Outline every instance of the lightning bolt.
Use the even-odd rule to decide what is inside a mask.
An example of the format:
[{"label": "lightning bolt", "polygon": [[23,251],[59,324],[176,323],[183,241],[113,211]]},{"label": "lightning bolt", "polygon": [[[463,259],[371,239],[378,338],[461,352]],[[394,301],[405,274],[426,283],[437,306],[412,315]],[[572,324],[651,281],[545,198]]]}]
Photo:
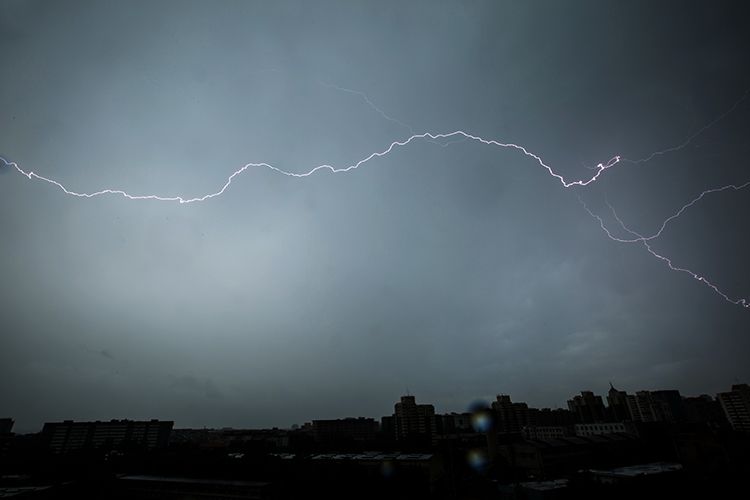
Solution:
[{"label": "lightning bolt", "polygon": [[[90,198],[106,195],[119,195],[132,200],[152,200],[185,204],[202,202],[221,195],[227,190],[235,178],[250,168],[265,168],[290,177],[307,177],[321,170],[328,170],[333,173],[340,173],[356,169],[376,158],[383,157],[391,153],[394,149],[405,146],[416,140],[425,140],[445,147],[456,142],[471,140],[487,145],[519,150],[526,156],[533,159],[566,188],[577,186],[586,186],[596,181],[604,171],[621,162],[636,163],[645,163],[656,157],[685,148],[698,136],[734,111],[750,94],[750,89],[746,90],[742,96],[730,108],[676,146],[655,152],[639,160],[626,159],[618,155],[613,157],[607,163],[600,163],[594,167],[588,167],[595,172],[590,178],[572,181],[568,181],[544,162],[540,156],[527,150],[524,146],[487,139],[459,130],[447,133],[435,133],[427,132],[415,134],[412,127],[389,115],[379,107],[363,92],[339,86],[318,80],[318,84],[342,92],[359,96],[367,105],[385,119],[409,130],[412,135],[403,141],[394,141],[384,150],[372,153],[355,163],[345,167],[337,168],[328,164],[319,165],[305,172],[299,173],[285,170],[267,163],[247,163],[232,173],[219,190],[198,197],[186,198],[182,196],[146,195],[133,195],[124,190],[108,188],[89,193],[73,191],[58,181],[38,174],[32,171],[25,171],[16,163],[0,157],[0,161],[7,167],[12,167],[19,173],[31,180],[36,179],[56,186],[66,194],[77,197]],[[441,144],[435,141],[439,139],[453,139]],[[665,221],[662,231],[671,219]],[[672,217],[678,217],[681,212]],[[649,238],[657,237],[659,233]]]},{"label": "lightning bolt", "polygon": [[319,84],[324,87],[336,90],[340,92],[351,94],[358,96],[372,109],[383,118],[404,128],[411,134],[414,134],[414,129],[409,125],[389,115],[372,101],[367,94],[361,91],[338,86],[318,79]]},{"label": "lightning bolt", "polygon": [[[595,219],[608,238],[614,241],[622,243],[641,243],[651,255],[665,263],[671,270],[686,274],[709,288],[729,303],[750,309],[750,302],[745,298],[732,298],[706,277],[690,269],[678,266],[673,263],[672,259],[654,250],[651,242],[661,236],[671,222],[680,217],[686,211],[709,195],[730,190],[739,191],[750,186],[750,180],[742,184],[730,184],[705,190],[677,210],[662,223],[657,231],[649,236],[645,236],[635,231],[624,223],[617,213],[614,207],[607,201],[606,203],[612,213],[613,217],[624,231],[633,237],[625,238],[614,235],[605,224],[603,218],[591,211],[579,194],[578,200],[589,215]],[[657,157],[684,149],[699,136],[732,113],[750,96],[750,89],[747,89],[743,94],[731,107],[695,132],[691,134],[682,142],[674,146],[654,152],[640,159],[635,160],[624,158],[619,158],[622,163],[643,164]]]},{"label": "lightning bolt", "polygon": [[648,162],[656,157],[681,150],[688,146],[692,141],[736,110],[750,95],[750,87],[742,95],[731,107],[695,132],[691,134],[682,142],[674,146],[661,150],[652,153],[643,158],[634,160],[625,158],[620,159],[623,163],[640,164]]},{"label": "lightning bolt", "polygon": [[[318,84],[324,87],[336,90],[340,92],[351,94],[359,96],[364,103],[382,117],[386,120],[396,124],[401,127],[406,129],[411,134],[415,133],[413,127],[389,115],[381,108],[376,105],[365,92],[340,86],[322,81],[323,80],[317,80]],[[462,138],[441,143],[433,140],[428,139],[427,142],[436,144],[442,147],[446,147],[453,144],[465,141],[465,137]]]},{"label": "lightning bolt", "polygon": [[[666,219],[664,221],[656,232],[649,236],[644,236],[625,229],[631,234],[638,237],[629,239],[616,237],[609,231],[604,226],[601,218],[595,216],[599,221],[602,228],[610,238],[617,242],[626,243],[647,242],[658,238],[665,230],[669,223],[681,216],[684,212],[710,194],[717,193],[729,190],[740,191],[750,186],[750,180],[740,185],[731,184],[706,190],[701,193],[683,206],[672,215]],[[579,195],[579,201],[583,202]],[[588,212],[592,215],[590,211],[585,207]]]},{"label": "lightning bolt", "polygon": [[[456,142],[470,140],[484,145],[517,150],[543,168],[565,188],[584,187],[596,182],[605,171],[621,162],[637,164],[645,163],[656,157],[684,149],[697,137],[733,112],[750,94],[750,88],[726,111],[675,146],[654,152],[644,158],[633,160],[615,156],[605,163],[600,163],[593,167],[586,167],[595,172],[590,177],[577,180],[568,180],[545,163],[540,156],[517,144],[488,139],[461,130],[445,133],[426,132],[415,134],[412,127],[389,115],[379,107],[363,92],[335,85],[318,80],[320,85],[342,92],[359,96],[367,105],[385,119],[408,130],[412,134],[402,141],[394,141],[384,150],[374,152],[354,163],[344,167],[335,167],[329,164],[322,164],[302,172],[288,171],[267,163],[247,163],[229,175],[219,190],[198,197],[188,198],[182,196],[146,195],[131,194],[124,190],[108,188],[89,193],[73,191],[58,181],[21,168],[17,163],[0,157],[5,167],[11,167],[30,180],[39,180],[55,186],[68,195],[83,198],[91,198],[106,195],[119,195],[131,200],[151,200],[184,204],[202,202],[224,194],[235,178],[251,168],[264,168],[286,176],[298,178],[307,177],[321,171],[341,173],[357,169],[375,159],[387,156],[395,150],[416,141],[421,140],[445,147]],[[609,230],[600,216],[591,211],[579,195],[579,200],[588,214],[598,221],[600,227],[611,240],[622,243],[642,243],[650,254],[662,261],[672,270],[684,273],[707,286],[727,301],[750,309],[750,303],[745,298],[733,299],[705,277],[689,269],[674,265],[671,259],[655,251],[650,242],[660,237],[670,223],[708,195],[729,190],[739,191],[750,186],[749,181],[739,185],[731,184],[703,191],[665,220],[654,234],[645,236],[628,227],[620,218],[613,207],[607,202],[613,216],[623,230],[633,237],[627,238],[617,236]]]},{"label": "lightning bolt", "polygon": [[641,243],[650,254],[666,264],[671,270],[687,274],[690,277],[708,287],[729,303],[750,309],[750,302],[745,298],[732,298],[706,277],[690,269],[675,265],[671,258],[655,251],[650,242],[659,237],[669,223],[707,195],[732,189],[738,191],[750,186],[750,181],[740,185],[729,185],[704,191],[698,196],[686,204],[663,222],[659,230],[651,236],[645,236],[637,232],[625,224],[611,204],[607,201],[606,203],[620,227],[635,238],[621,238],[616,236],[607,228],[602,217],[592,211],[579,195],[578,200],[589,215],[598,221],[600,227],[611,240],[622,243]]},{"label": "lightning bolt", "polygon": [[59,181],[40,175],[32,171],[25,171],[16,163],[0,157],[5,166],[12,167],[19,173],[31,180],[36,179],[56,186],[66,194],[77,197],[90,198],[106,195],[120,195],[131,200],[155,200],[165,202],[176,202],[183,204],[202,202],[221,195],[229,188],[235,178],[251,168],[265,168],[286,176],[299,178],[311,176],[317,172],[327,170],[333,173],[342,173],[357,169],[374,159],[387,156],[394,150],[405,146],[415,141],[429,139],[433,141],[441,139],[462,138],[486,145],[517,150],[534,160],[566,188],[574,186],[586,186],[596,181],[603,172],[617,164],[620,160],[620,156],[615,156],[605,163],[599,163],[594,169],[595,173],[587,179],[567,181],[562,175],[557,173],[536,154],[531,152],[523,146],[511,143],[505,143],[490,139],[487,139],[458,130],[447,133],[436,133],[426,132],[412,135],[405,140],[392,142],[386,149],[372,153],[357,162],[344,167],[338,168],[328,164],[319,165],[304,172],[298,172],[288,171],[267,163],[248,163],[232,173],[218,191],[192,198],[187,198],[180,196],[166,196],[153,194],[147,195],[134,195],[120,189],[104,189],[89,193],[73,191],[69,189]]}]

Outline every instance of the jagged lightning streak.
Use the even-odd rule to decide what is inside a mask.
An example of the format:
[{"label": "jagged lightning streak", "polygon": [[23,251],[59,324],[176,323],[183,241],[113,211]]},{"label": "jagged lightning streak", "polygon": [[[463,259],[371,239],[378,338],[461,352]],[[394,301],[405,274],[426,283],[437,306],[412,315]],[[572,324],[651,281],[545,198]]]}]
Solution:
[{"label": "jagged lightning streak", "polygon": [[[668,225],[674,220],[681,216],[684,212],[710,194],[717,193],[729,190],[740,191],[750,186],[750,181],[738,185],[732,184],[706,190],[701,193],[683,206],[672,215],[666,219],[664,221],[656,232],[649,236],[645,236],[639,235],[635,238],[621,238],[613,236],[604,226],[600,218],[596,217],[599,221],[601,226],[611,239],[623,243],[648,242],[655,239],[662,235]],[[581,198],[578,199],[582,202]],[[636,234],[631,232],[631,234]]]},{"label": "jagged lightning streak", "polygon": [[607,205],[611,211],[614,218],[621,228],[635,238],[621,238],[614,235],[606,226],[602,217],[594,213],[587,205],[580,196],[578,198],[583,207],[590,216],[597,220],[601,228],[611,240],[623,243],[642,243],[649,253],[666,264],[671,270],[684,273],[708,287],[729,303],[750,309],[750,302],[745,298],[734,299],[704,276],[690,269],[676,266],[670,258],[655,251],[650,242],[660,236],[669,223],[708,194],[720,192],[730,189],[737,191],[750,185],[750,181],[738,186],[730,185],[704,191],[697,197],[685,205],[673,215],[663,222],[658,232],[650,236],[644,236],[627,226],[621,219],[612,205],[607,201]]},{"label": "jagged lightning streak", "polygon": [[[324,87],[336,90],[345,93],[351,94],[360,97],[365,104],[386,120],[396,124],[401,127],[405,128],[410,134],[414,134],[414,128],[410,125],[403,122],[389,115],[381,108],[376,105],[365,92],[335,85],[321,80],[317,80],[318,84]],[[427,141],[438,145],[442,147],[446,147],[456,143],[462,142],[467,139],[463,136],[462,138],[442,143],[429,139]]]},{"label": "jagged lightning streak", "polygon": [[748,88],[734,104],[723,113],[690,135],[681,143],[671,147],[662,150],[656,151],[643,158],[634,160],[626,158],[621,158],[622,163],[640,164],[648,162],[656,157],[681,150],[688,146],[693,140],[735,111],[750,95],[750,88]]},{"label": "jagged lightning streak", "polygon": [[406,129],[410,134],[414,134],[414,129],[409,125],[389,115],[372,101],[367,94],[361,91],[338,86],[318,79],[318,82],[321,86],[333,89],[342,92],[359,96],[368,106],[386,120],[396,124]]},{"label": "jagged lightning streak", "polygon": [[[0,157],[6,167],[11,167],[28,178],[44,181],[56,186],[68,195],[89,198],[109,194],[119,195],[132,200],[153,200],[175,202],[182,204],[201,202],[222,195],[230,186],[234,178],[252,167],[269,169],[287,176],[296,177],[307,177],[320,170],[328,170],[333,173],[345,172],[356,169],[373,159],[386,156],[396,148],[405,146],[414,141],[420,139],[445,147],[456,142],[470,140],[479,142],[483,144],[519,150],[526,156],[533,159],[566,188],[577,186],[586,186],[596,181],[604,171],[622,161],[637,164],[647,162],[656,157],[685,148],[698,136],[734,111],[750,94],[750,88],[726,111],[675,146],[655,152],[639,160],[629,160],[616,155],[607,162],[588,168],[595,171],[591,178],[572,181],[567,181],[562,175],[557,173],[538,156],[520,145],[482,138],[460,130],[448,133],[429,133],[414,134],[412,127],[390,116],[372,102],[368,96],[363,92],[333,85],[319,80],[320,85],[343,92],[357,95],[371,108],[385,119],[407,129],[413,135],[402,141],[394,141],[385,150],[373,153],[357,162],[346,167],[338,168],[328,164],[319,165],[305,172],[297,172],[287,171],[267,163],[248,163],[232,173],[218,191],[194,198],[185,198],[181,196],[141,195],[133,195],[121,189],[105,189],[90,193],[81,193],[70,190],[58,181],[39,175],[32,171],[25,171],[15,163]],[[618,216],[613,207],[609,205],[615,218],[625,231],[636,238],[621,238],[614,235],[606,226],[601,218],[590,210],[579,196],[579,200],[590,215],[598,220],[600,226],[610,239],[624,243],[642,243],[651,254],[666,263],[672,270],[684,272],[708,286],[730,303],[748,308],[750,305],[746,299],[733,299],[704,277],[688,269],[675,266],[669,258],[654,251],[649,242],[661,236],[669,223],[677,218],[707,195],[732,189],[738,191],[750,185],[750,181],[740,185],[729,185],[707,190],[686,204],[664,221],[657,232],[649,236],[644,236],[627,227]],[[442,143],[437,139],[449,139],[455,137],[459,138]]]},{"label": "jagged lightning streak", "polygon": [[[476,136],[460,130],[447,133],[428,133],[413,134],[405,140],[392,142],[385,150],[373,153],[357,162],[346,167],[338,168],[328,164],[319,165],[305,172],[300,173],[285,170],[267,163],[248,163],[232,173],[218,191],[191,198],[181,196],[147,195],[133,195],[124,190],[108,188],[89,193],[70,190],[59,181],[40,175],[30,170],[25,172],[17,163],[0,157],[6,167],[11,167],[29,179],[41,180],[57,187],[67,194],[75,197],[90,198],[105,195],[119,195],[132,200],[153,200],[186,204],[205,201],[221,195],[228,189],[235,177],[243,173],[250,168],[266,168],[290,177],[307,177],[320,170],[328,170],[334,173],[345,172],[356,169],[375,158],[384,157],[396,148],[405,146],[418,139],[434,142],[438,139],[458,138],[459,141],[470,140],[484,144],[519,150],[525,155],[533,159],[566,188],[577,186],[586,186],[596,181],[604,171],[621,162],[644,163],[657,156],[682,149],[688,145],[699,135],[735,110],[750,94],[749,88],[734,105],[714,120],[691,135],[681,144],[652,154],[639,160],[631,160],[615,156],[605,163],[600,163],[591,169],[595,171],[591,178],[567,182],[562,175],[557,173],[536,154],[517,144],[501,142]],[[358,95],[373,109],[386,119],[412,131],[410,126],[390,116],[372,102],[364,92],[337,86],[318,80],[319,84],[339,91]],[[455,142],[455,140],[440,145],[444,147]]]},{"label": "jagged lightning streak", "polygon": [[566,188],[574,186],[586,186],[598,180],[603,172],[617,164],[620,160],[620,156],[615,156],[605,163],[600,163],[594,168],[595,172],[589,179],[574,180],[568,181],[543,161],[541,157],[520,145],[500,142],[492,139],[487,139],[458,130],[447,133],[436,133],[426,132],[419,134],[414,134],[402,141],[394,141],[384,150],[375,152],[356,162],[345,167],[337,168],[328,164],[319,165],[305,172],[294,172],[285,170],[267,163],[248,163],[232,173],[218,191],[193,198],[186,198],[181,196],[145,195],[134,195],[120,189],[104,189],[89,193],[72,191],[60,182],[38,174],[32,171],[25,171],[16,163],[0,157],[5,166],[12,167],[19,173],[31,180],[36,179],[56,186],[66,194],[77,197],[90,198],[106,195],[120,195],[131,200],[152,200],[185,204],[201,202],[220,196],[228,189],[234,179],[250,168],[265,168],[287,176],[299,178],[311,176],[319,171],[327,170],[333,173],[341,173],[357,169],[376,158],[385,157],[397,148],[403,147],[415,141],[422,139],[436,140],[460,137],[487,145],[513,149],[521,152],[526,156],[533,159]]},{"label": "jagged lightning streak", "polygon": [[[750,181],[738,185],[732,184],[706,190],[685,204],[672,215],[663,221],[658,230],[649,236],[645,236],[633,230],[624,223],[610,203],[606,202],[617,222],[633,238],[624,238],[614,235],[606,226],[602,218],[591,211],[579,194],[578,199],[588,214],[598,221],[600,227],[611,240],[622,243],[642,243],[649,253],[666,264],[671,270],[681,272],[704,284],[729,303],[750,309],[750,302],[745,298],[734,299],[704,276],[686,268],[676,266],[670,258],[655,251],[650,243],[661,236],[670,223],[709,194],[718,193],[730,190],[739,191],[750,186]],[[691,134],[680,144],[655,152],[643,158],[636,160],[620,158],[621,162],[625,163],[640,164],[648,162],[654,158],[684,149],[695,139],[700,135],[736,110],[750,95],[750,89],[747,89],[739,99],[728,109],[710,122]]]}]

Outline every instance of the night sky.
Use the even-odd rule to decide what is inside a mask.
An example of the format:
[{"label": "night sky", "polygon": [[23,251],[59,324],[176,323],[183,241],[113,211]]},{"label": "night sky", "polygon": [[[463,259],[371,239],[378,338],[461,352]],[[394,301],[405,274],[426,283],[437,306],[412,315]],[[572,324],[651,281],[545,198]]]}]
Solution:
[{"label": "night sky", "polygon": [[[184,426],[282,427],[312,419],[387,415],[406,390],[443,411],[464,411],[472,401],[504,393],[535,406],[559,406],[580,390],[606,391],[609,381],[625,390],[677,388],[686,395],[713,394],[750,379],[750,309],[730,303],[702,283],[654,258],[642,244],[612,242],[583,207],[578,197],[619,236],[626,237],[607,208],[609,202],[628,225],[646,235],[703,190],[750,181],[750,9],[745,2],[452,2],[8,1],[0,2],[0,156],[81,193],[120,188],[131,194],[194,197],[218,191],[231,173],[249,162],[266,162],[295,173],[323,164],[345,167],[415,133],[457,131],[524,146],[568,180],[588,179],[615,154],[634,161],[691,141],[642,163],[621,161],[588,186],[567,188],[522,152],[477,143],[416,140],[345,174],[319,171],[303,179],[251,167],[219,197],[193,204],[130,200],[116,194],[80,199],[0,164],[0,416],[15,417],[18,432],[38,430],[43,422],[62,419],[162,418]],[[673,221],[651,247],[680,265],[707,277],[732,299],[750,298],[749,188],[708,195]]]}]

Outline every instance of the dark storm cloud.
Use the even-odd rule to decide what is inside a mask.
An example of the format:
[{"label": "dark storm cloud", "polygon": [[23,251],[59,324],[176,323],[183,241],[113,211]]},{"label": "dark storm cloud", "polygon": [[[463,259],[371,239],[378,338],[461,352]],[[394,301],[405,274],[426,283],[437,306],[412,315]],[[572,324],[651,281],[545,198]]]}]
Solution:
[{"label": "dark storm cloud", "polygon": [[114,360],[116,359],[112,353],[105,349],[101,349],[103,350],[99,351],[100,355],[108,359]]},{"label": "dark storm cloud", "polygon": [[[73,199],[49,185],[0,172],[0,316],[3,348],[0,352],[0,393],[4,409],[29,431],[52,418],[173,418],[180,425],[282,426],[315,418],[386,414],[406,388],[441,410],[456,410],[501,391],[538,405],[560,405],[579,389],[605,390],[608,379],[628,390],[675,387],[687,393],[714,392],[748,376],[748,311],[727,303],[698,282],[668,269],[640,246],[611,242],[579,204],[577,193],[598,213],[606,214],[606,199],[639,231],[652,231],[679,206],[706,188],[750,179],[746,162],[750,107],[746,101],[685,148],[640,165],[620,164],[587,189],[566,189],[520,153],[463,141],[446,147],[418,141],[351,173],[294,179],[263,170],[248,170],[220,197],[194,205],[135,202],[116,197]],[[465,131],[527,146],[569,179],[591,176],[590,167],[617,154],[636,159],[675,145],[726,110],[749,88],[747,10],[743,5],[684,2],[442,2],[81,2],[47,3],[31,1],[0,4],[0,54],[5,74],[0,83],[0,149],[8,159],[83,192],[114,186],[138,194],[198,196],[219,189],[231,172],[248,162],[265,161],[291,171],[304,171],[324,162],[343,167],[408,135],[406,128],[370,107],[358,90],[387,115],[421,132]],[[709,198],[676,222],[654,245],[683,265],[695,267],[737,296],[748,296],[747,239],[742,219],[725,214],[747,212],[747,192]]]}]

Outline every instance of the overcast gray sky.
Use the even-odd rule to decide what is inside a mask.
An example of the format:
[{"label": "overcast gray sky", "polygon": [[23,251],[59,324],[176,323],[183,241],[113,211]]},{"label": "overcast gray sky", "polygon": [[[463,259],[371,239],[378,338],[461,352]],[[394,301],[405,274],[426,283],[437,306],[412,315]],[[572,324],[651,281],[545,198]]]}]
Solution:
[{"label": "overcast gray sky", "polygon": [[[462,411],[474,400],[504,393],[538,406],[559,406],[580,389],[606,390],[608,381],[625,390],[676,388],[686,394],[713,393],[750,378],[750,310],[732,304],[684,273],[673,272],[640,245],[612,242],[579,204],[578,195],[605,216],[607,199],[633,228],[651,234],[675,210],[705,189],[750,180],[747,160],[750,102],[744,101],[683,148],[639,165],[621,162],[588,187],[566,189],[535,162],[519,152],[465,141],[445,146],[417,140],[352,172],[292,178],[262,168],[245,171],[221,197],[189,205],[103,196],[84,200],[0,166],[0,416],[14,416],[19,431],[36,431],[44,421],[62,419],[173,418],[178,426],[285,426],[316,418],[386,415],[406,389],[440,411]],[[679,144],[736,104],[750,86],[750,10],[741,2],[359,2],[11,1],[0,3],[0,156],[83,193],[112,187],[136,194],[194,197],[219,190],[231,173],[248,162],[264,162],[299,173],[325,163],[342,168],[415,133],[461,131],[525,146],[569,180],[590,178],[594,166],[618,154],[634,160]],[[708,196],[668,228],[652,247],[713,280],[732,298],[749,297],[748,190]]]}]

